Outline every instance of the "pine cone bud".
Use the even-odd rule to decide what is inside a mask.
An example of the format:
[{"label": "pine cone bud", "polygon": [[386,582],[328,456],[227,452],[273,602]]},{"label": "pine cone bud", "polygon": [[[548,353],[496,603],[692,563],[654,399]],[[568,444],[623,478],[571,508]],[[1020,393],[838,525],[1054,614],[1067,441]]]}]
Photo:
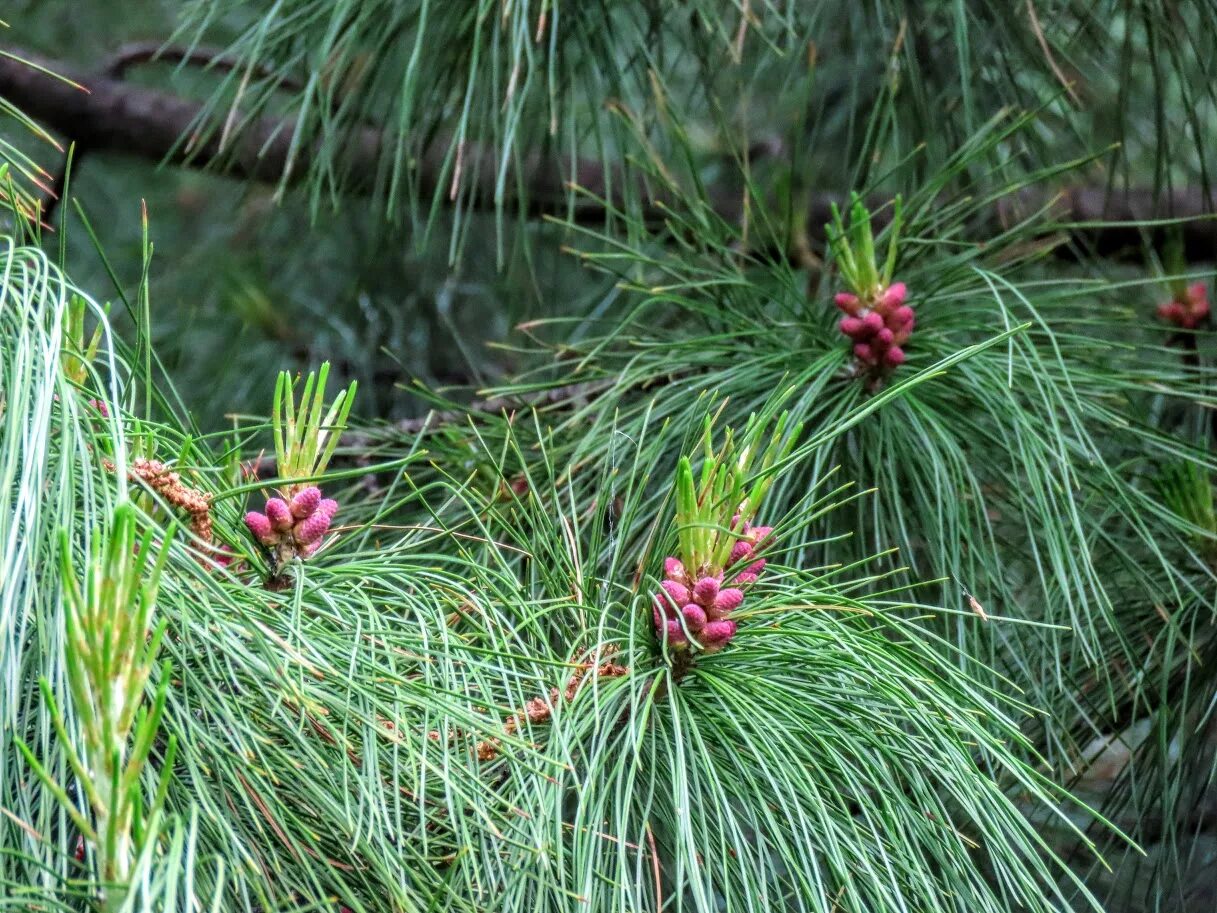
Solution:
[{"label": "pine cone bud", "polygon": [[866,329],[867,335],[873,335],[885,326],[883,317],[879,313],[872,311],[863,318],[863,324]]},{"label": "pine cone bud", "polygon": [[295,526],[295,540],[302,545],[312,544],[321,539],[328,530],[331,519],[319,510]]},{"label": "pine cone bud", "polygon": [[664,559],[664,573],[666,578],[679,581],[687,580],[687,573],[682,563],[674,557],[668,557]]},{"label": "pine cone bud", "polygon": [[837,293],[834,297],[834,302],[837,307],[849,314],[856,314],[859,306],[859,300],[856,295],[847,292]]},{"label": "pine cone bud", "polygon": [[720,646],[730,640],[736,632],[737,626],[735,621],[728,619],[722,619],[707,623],[701,633],[701,640],[708,646]]},{"label": "pine cone bud", "polygon": [[751,556],[753,549],[752,543],[744,540],[742,540],[735,543],[730,554],[729,560],[729,564],[733,565]]},{"label": "pine cone bud", "polygon": [[672,601],[672,605],[678,607],[690,602],[690,596],[689,589],[682,584],[674,580],[668,579],[661,582],[661,587]]},{"label": "pine cone bud", "polygon": [[679,620],[675,619],[667,620],[666,627],[667,635],[669,643],[673,645],[682,645],[687,643],[687,638]]},{"label": "pine cone bud", "polygon": [[321,501],[321,490],[313,485],[297,493],[292,499],[289,506],[292,514],[297,520],[302,520],[311,516],[316,510]]},{"label": "pine cone bud", "polygon": [[737,608],[743,600],[744,593],[738,588],[725,588],[720,590],[713,604],[711,614],[716,618],[720,618]]},{"label": "pine cone bud", "polygon": [[707,576],[697,581],[693,589],[693,601],[704,607],[712,605],[720,589],[720,582],[718,578]]},{"label": "pine cone bud", "polygon": [[290,530],[294,522],[291,512],[286,502],[279,498],[271,498],[266,501],[265,513],[275,531],[284,532]]},{"label": "pine cone bud", "polygon": [[272,528],[271,522],[265,514],[251,510],[245,515],[244,520],[251,533],[264,545],[273,545],[277,539]]},{"label": "pine cone bud", "polygon": [[847,316],[840,321],[838,325],[841,332],[845,335],[857,339],[863,328],[863,321],[858,317]]},{"label": "pine cone bud", "polygon": [[704,609],[700,606],[690,603],[683,607],[682,612],[685,622],[689,630],[695,635],[700,632],[707,622],[707,615]]},{"label": "pine cone bud", "polygon": [[769,526],[757,526],[749,528],[748,534],[754,547],[758,548],[764,545],[773,532],[773,527]]},{"label": "pine cone bud", "polygon": [[880,302],[884,307],[891,308],[896,308],[902,306],[907,295],[907,289],[905,283],[897,282],[888,287],[882,294]]}]

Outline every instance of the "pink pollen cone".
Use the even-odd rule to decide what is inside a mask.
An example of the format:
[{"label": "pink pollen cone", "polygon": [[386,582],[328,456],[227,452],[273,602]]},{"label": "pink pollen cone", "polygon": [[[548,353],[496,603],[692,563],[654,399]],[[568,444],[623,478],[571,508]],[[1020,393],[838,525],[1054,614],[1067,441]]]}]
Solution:
[{"label": "pink pollen cone", "polygon": [[301,558],[308,558],[318,550],[321,544],[321,539],[301,547],[299,554]]},{"label": "pink pollen cone", "polygon": [[903,349],[894,346],[886,352],[884,358],[886,363],[890,366],[895,367],[904,363],[906,357]]},{"label": "pink pollen cone", "polygon": [[712,605],[720,589],[720,582],[718,578],[706,576],[698,580],[693,589],[693,601],[704,607]]},{"label": "pink pollen cone", "polygon": [[902,305],[907,295],[907,289],[905,284],[901,282],[897,282],[888,287],[883,293],[881,297],[881,303],[886,307],[898,307]]},{"label": "pink pollen cone", "polygon": [[322,513],[318,512],[299,523],[295,529],[295,537],[297,542],[302,545],[308,545],[316,542],[321,539],[329,528],[330,518]]},{"label": "pink pollen cone", "polygon": [[758,577],[767,565],[767,560],[762,558],[750,565],[745,569],[745,573],[748,573]]},{"label": "pink pollen cone", "polygon": [[750,528],[748,533],[755,547],[761,547],[771,535],[773,531],[773,527],[769,526],[756,526]]},{"label": "pink pollen cone", "polygon": [[269,518],[264,514],[252,510],[245,515],[244,520],[251,533],[263,544],[268,545],[273,544],[276,538]]},{"label": "pink pollen cone", "polygon": [[847,316],[840,321],[838,325],[841,332],[846,335],[852,338],[857,338],[862,331],[863,321],[858,317]]},{"label": "pink pollen cone", "polygon": [[687,638],[679,620],[672,619],[666,622],[666,629],[669,642],[674,645],[681,645],[687,643]]},{"label": "pink pollen cone", "polygon": [[104,418],[108,418],[109,414],[108,409],[104,401],[96,399],[89,399],[88,401],[89,405],[93,406],[100,415]]},{"label": "pink pollen cone", "polygon": [[682,612],[685,622],[689,630],[695,634],[701,631],[707,622],[707,615],[704,609],[700,606],[691,603],[683,607]]},{"label": "pink pollen cone", "polygon": [[735,543],[729,557],[729,564],[735,564],[751,555],[753,551],[753,546],[751,542],[741,540]]},{"label": "pink pollen cone", "polygon": [[847,313],[854,314],[858,308],[859,300],[856,295],[847,292],[837,293],[834,297],[834,302],[836,306]]},{"label": "pink pollen cone", "polygon": [[853,354],[860,360],[869,362],[874,358],[871,345],[860,343],[853,346]]},{"label": "pink pollen cone", "polygon": [[728,619],[708,622],[701,633],[701,640],[708,645],[722,645],[732,638],[738,628],[735,621]]},{"label": "pink pollen cone", "polygon": [[284,532],[289,531],[295,521],[286,502],[279,498],[271,498],[266,501],[265,513],[275,531]]},{"label": "pink pollen cone", "polygon": [[743,601],[743,592],[737,588],[725,588],[720,590],[714,602],[712,609],[717,615],[722,616],[738,607]]},{"label": "pink pollen cone", "polygon": [[671,600],[673,606],[678,607],[690,602],[690,594],[688,588],[679,582],[670,579],[662,581],[661,586]]},{"label": "pink pollen cone", "polygon": [[910,330],[915,321],[915,313],[911,307],[906,305],[895,309],[890,316],[890,322],[898,326],[907,326]]},{"label": "pink pollen cone", "polygon": [[882,346],[889,346],[892,344],[894,337],[893,331],[887,327],[884,327],[877,332],[875,336],[875,341]]},{"label": "pink pollen cone", "polygon": [[665,575],[668,579],[679,580],[683,580],[688,576],[682,563],[674,557],[668,557],[664,559],[664,571]]},{"label": "pink pollen cone", "polygon": [[321,492],[319,488],[314,486],[303,489],[292,498],[289,506],[292,514],[298,521],[310,517],[316,510],[321,500]]},{"label": "pink pollen cone", "polygon": [[332,499],[323,499],[317,504],[316,513],[324,513],[326,517],[332,520],[337,511],[339,506],[337,501]]},{"label": "pink pollen cone", "polygon": [[879,313],[872,311],[863,318],[863,325],[867,328],[868,334],[874,334],[884,327],[885,323],[883,317]]},{"label": "pink pollen cone", "polygon": [[739,574],[735,577],[734,583],[741,586],[751,584],[755,582],[757,578],[757,575],[746,571]]}]

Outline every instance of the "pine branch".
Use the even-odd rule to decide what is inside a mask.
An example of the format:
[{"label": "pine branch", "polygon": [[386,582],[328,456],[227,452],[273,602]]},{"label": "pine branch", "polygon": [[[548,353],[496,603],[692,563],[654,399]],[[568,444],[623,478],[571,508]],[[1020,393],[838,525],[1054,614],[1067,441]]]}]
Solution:
[{"label": "pine branch", "polygon": [[[130,85],[114,77],[134,63],[163,60],[230,68],[233,64],[217,54],[167,47],[157,52],[146,44],[119,53],[99,75],[79,74],[69,66],[20,49],[0,48],[13,56],[0,56],[0,95],[51,130],[75,142],[79,152],[115,152],[190,168],[209,169],[233,178],[294,186],[306,178],[315,149],[293,149],[296,121],[265,116],[241,125],[240,115],[231,113],[223,124],[206,121],[204,103],[152,88]],[[1217,202],[1198,187],[1163,192],[1150,188],[1114,188],[1083,186],[1060,190],[1032,188],[995,206],[988,221],[994,233],[1018,217],[1047,209],[1080,247],[1100,256],[1141,256],[1143,244],[1163,245],[1165,237],[1158,220],[1178,220],[1184,252],[1189,261],[1209,261],[1217,257],[1217,220],[1210,218]],[[572,161],[538,152],[523,159],[516,178],[502,183],[509,196],[517,186],[525,188],[521,197],[507,199],[532,216],[557,215],[585,225],[605,219],[604,200],[614,209],[624,207],[626,179],[620,171],[589,160]],[[347,139],[342,166],[350,192],[366,195],[376,192],[384,151],[396,141],[371,126],[360,128]],[[487,148],[466,148],[461,167],[466,177],[485,192],[475,195],[476,206],[493,209],[498,152]],[[421,198],[443,196],[449,181],[445,152],[450,144],[438,137],[415,164]],[[815,241],[823,241],[823,227],[831,218],[831,206],[842,202],[844,194],[819,192],[812,195],[807,223]],[[712,188],[709,192],[714,209],[730,220],[742,218],[742,204],[737,191]],[[641,218],[657,225],[668,216],[663,200],[651,195]],[[86,91],[27,64],[22,59],[88,87]],[[1072,245],[1058,245],[1058,254],[1076,256]],[[870,209],[883,210],[883,199],[874,199]],[[583,193],[573,193],[570,175]]]}]

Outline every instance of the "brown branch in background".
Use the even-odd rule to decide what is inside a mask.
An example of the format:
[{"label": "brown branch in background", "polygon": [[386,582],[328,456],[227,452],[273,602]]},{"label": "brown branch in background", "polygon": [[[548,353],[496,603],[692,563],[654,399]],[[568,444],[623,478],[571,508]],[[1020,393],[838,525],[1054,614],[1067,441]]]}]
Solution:
[{"label": "brown branch in background", "polygon": [[[266,116],[254,120],[230,135],[203,117],[204,103],[155,89],[130,85],[108,75],[81,75],[65,64],[12,48],[11,53],[87,86],[87,92],[10,57],[0,57],[0,95],[46,126],[92,152],[114,152],[187,167],[211,169],[231,177],[292,186],[302,181],[322,151],[320,138],[306,137],[296,147],[297,121]],[[1085,187],[1063,190],[1029,189],[996,204],[987,221],[994,232],[1016,219],[1045,209],[1068,230],[1076,244],[1101,256],[1142,255],[1143,243],[1161,244],[1164,232],[1135,223],[1166,219],[1177,220],[1185,254],[1190,261],[1211,261],[1217,254],[1217,220],[1207,218],[1216,207],[1212,198],[1194,187],[1161,194],[1152,189]],[[508,195],[501,204],[523,208],[529,215],[553,214],[585,223],[601,221],[605,215],[604,199],[613,208],[625,207],[625,174],[590,160],[573,160],[535,152],[524,156],[501,186]],[[398,138],[368,126],[353,127],[331,170],[343,177],[350,193],[374,193],[383,174],[384,151],[396,147]],[[466,196],[472,205],[489,209],[497,204],[491,191],[498,183],[499,156],[493,149],[469,145],[462,156],[463,182],[479,191]],[[446,138],[440,136],[412,163],[421,198],[438,198],[450,183]],[[833,204],[843,202],[842,194],[821,192],[812,195],[806,223],[819,242]],[[736,222],[744,215],[737,190],[710,190],[710,203],[722,217]],[[663,199],[651,197],[640,216],[661,225],[667,213]],[[156,55],[146,47],[137,46],[125,52],[117,72]],[[167,47],[159,51],[162,59],[192,60],[192,52]],[[221,57],[208,57],[211,66],[232,66]],[[1071,244],[1056,248],[1064,256],[1075,255]],[[572,182],[587,192],[572,196]],[[637,197],[648,199],[637,184]],[[196,51],[200,58],[214,52]]]},{"label": "brown branch in background", "polygon": [[[136,42],[122,46],[109,58],[100,71],[104,76],[117,80],[123,79],[131,67],[148,63],[187,64],[203,68],[227,72],[233,71],[244,65],[242,61],[228,56],[223,49],[201,46],[168,45],[152,42]],[[252,75],[260,79],[276,79],[276,88],[286,91],[301,91],[304,86],[300,81],[277,74],[273,68],[257,65],[249,69]]]},{"label": "brown branch in background", "polygon": [[[612,678],[628,674],[629,668],[608,660],[616,651],[616,647],[608,646],[601,651],[600,657],[602,661],[597,664],[580,663],[562,691],[553,687],[548,697],[536,697],[527,701],[522,709],[510,715],[504,723],[504,735],[510,738],[524,723],[539,724],[549,722],[558,704],[564,701],[568,703],[573,700],[590,672],[592,678]],[[489,762],[497,757],[501,747],[502,739],[497,737],[479,742],[476,747],[478,761]]]},{"label": "brown branch in background", "polygon": [[[149,42],[137,42],[123,46],[109,58],[99,71],[101,75],[111,80],[123,80],[131,68],[149,63],[186,64],[230,73],[241,66],[241,62],[226,55],[222,49],[207,47],[190,47]],[[76,146],[66,150],[56,173],[43,198],[39,218],[49,228],[62,197],[68,175],[69,166],[76,167],[89,147],[70,135]],[[285,91],[301,91],[304,85],[297,80],[280,76],[275,86]],[[252,74],[261,79],[271,79],[276,75],[270,68],[258,66],[251,69]]]}]

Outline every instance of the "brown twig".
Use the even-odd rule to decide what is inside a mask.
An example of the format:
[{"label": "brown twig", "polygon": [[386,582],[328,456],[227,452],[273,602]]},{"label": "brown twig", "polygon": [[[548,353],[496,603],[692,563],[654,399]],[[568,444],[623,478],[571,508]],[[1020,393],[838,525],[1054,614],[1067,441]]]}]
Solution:
[{"label": "brown twig", "polygon": [[[155,89],[130,85],[108,75],[80,76],[64,64],[14,48],[12,57],[0,55],[0,95],[46,126],[91,151],[109,151],[187,167],[213,169],[230,177],[288,185],[300,183],[323,152],[319,137],[298,137],[298,121],[268,116],[254,119],[233,134],[224,133],[222,124],[205,118],[203,103]],[[1161,225],[1148,228],[1142,223],[1166,219],[1179,220],[1185,257],[1193,261],[1211,261],[1217,253],[1217,220],[1210,219],[1215,200],[1194,187],[1159,193],[1154,189],[1083,187],[1060,191],[1032,188],[994,205],[988,220],[996,232],[1013,217],[1047,208],[1079,245],[1101,256],[1141,255],[1144,242],[1163,244]],[[600,223],[609,209],[624,208],[628,196],[646,200],[638,216],[658,226],[668,217],[667,201],[628,181],[623,171],[591,160],[565,158],[538,151],[521,157],[506,181],[500,181],[500,151],[470,144],[462,153],[462,185],[471,189],[461,197],[474,208],[515,207],[532,216],[554,214],[582,223]],[[348,193],[374,193],[387,150],[397,147],[401,138],[361,124],[353,127],[329,169],[343,176]],[[452,179],[448,159],[450,137],[438,136],[411,162],[421,199],[442,197]],[[806,221],[815,241],[823,242],[823,225],[831,219],[831,206],[844,198],[836,192],[811,193]],[[709,189],[710,203],[722,218],[738,222],[742,216],[741,194],[730,188]],[[21,58],[87,86],[87,92],[23,62]],[[148,55],[145,47],[126,54],[136,62]],[[1075,247],[1058,245],[1061,255],[1073,256]],[[506,198],[495,197],[494,187],[505,187]],[[884,200],[876,197],[872,211],[882,208]],[[572,195],[572,184],[587,192]]]},{"label": "brown twig", "polygon": [[[123,79],[132,67],[149,63],[183,64],[227,72],[231,72],[246,65],[243,61],[228,56],[223,49],[201,46],[168,45],[156,42],[135,42],[121,47],[110,57],[100,71],[104,76],[117,80]],[[301,91],[305,85],[298,80],[278,73],[271,66],[255,65],[249,71],[259,79],[274,80],[276,88],[286,91]]]},{"label": "brown twig", "polygon": [[[612,662],[608,658],[617,652],[615,647],[607,646],[600,652],[599,663],[579,663],[574,674],[568,680],[564,691],[552,688],[548,698],[539,696],[528,700],[522,709],[508,716],[504,724],[504,737],[511,737],[524,723],[539,724],[549,722],[557,706],[564,701],[568,703],[573,700],[590,672],[592,678],[612,678],[628,674],[629,668]],[[476,749],[478,760],[486,763],[498,757],[502,742],[502,738],[497,737],[478,742]]]},{"label": "brown twig", "polygon": [[[230,72],[242,65],[241,61],[227,56],[222,49],[208,47],[168,45],[151,42],[138,42],[123,46],[109,58],[99,71],[102,76],[115,81],[123,80],[131,68],[149,63],[184,64]],[[64,192],[70,166],[77,166],[90,147],[78,142],[65,150],[59,166],[41,201],[39,218],[44,226],[53,230],[51,224]],[[270,67],[254,66],[251,73],[263,79],[277,78],[276,87],[285,91],[301,91],[304,85],[297,80],[276,74]]]}]

